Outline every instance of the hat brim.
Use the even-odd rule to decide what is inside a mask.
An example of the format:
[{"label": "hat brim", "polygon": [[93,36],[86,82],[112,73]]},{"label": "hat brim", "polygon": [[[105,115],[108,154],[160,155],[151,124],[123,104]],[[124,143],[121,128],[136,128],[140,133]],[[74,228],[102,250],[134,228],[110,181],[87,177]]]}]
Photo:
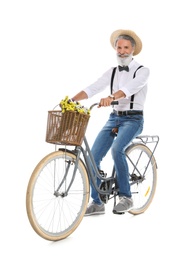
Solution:
[{"label": "hat brim", "polygon": [[135,55],[136,55],[140,53],[142,49],[142,42],[140,38],[135,34],[136,33],[130,30],[126,30],[120,29],[115,31],[111,34],[110,41],[112,46],[115,50],[115,43],[117,39],[120,35],[127,35],[133,38],[134,39],[136,44],[134,53],[132,54]]}]

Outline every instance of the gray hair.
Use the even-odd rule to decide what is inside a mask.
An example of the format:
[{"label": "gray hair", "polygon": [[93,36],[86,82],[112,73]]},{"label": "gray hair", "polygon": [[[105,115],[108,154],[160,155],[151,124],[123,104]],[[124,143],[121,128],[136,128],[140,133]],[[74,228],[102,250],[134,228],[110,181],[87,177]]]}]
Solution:
[{"label": "gray hair", "polygon": [[115,47],[116,45],[118,40],[121,39],[129,40],[131,43],[132,47],[135,47],[136,46],[136,42],[135,41],[131,36],[127,35],[122,35],[118,36],[115,42]]}]

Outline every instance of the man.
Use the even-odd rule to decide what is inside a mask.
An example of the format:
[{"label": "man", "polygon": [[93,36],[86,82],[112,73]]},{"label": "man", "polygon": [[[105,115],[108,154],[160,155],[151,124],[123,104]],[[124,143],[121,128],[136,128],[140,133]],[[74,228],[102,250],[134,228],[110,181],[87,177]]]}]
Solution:
[{"label": "man", "polygon": [[[113,110],[104,126],[96,138],[91,150],[98,169],[100,169],[100,163],[111,147],[112,157],[114,161],[117,181],[119,188],[119,203],[114,207],[113,212],[119,214],[130,210],[134,206],[130,189],[128,166],[125,154],[125,150],[131,141],[142,132],[144,120],[143,119],[143,112],[147,89],[147,83],[149,75],[149,69],[141,65],[134,60],[133,56],[139,54],[142,48],[142,43],[140,39],[133,31],[120,29],[113,32],[110,38],[111,45],[116,51],[118,66],[113,77],[113,72],[114,68],[112,68],[107,71],[95,82],[74,96],[73,100],[78,101],[89,98],[102,91],[112,83],[112,94],[100,100],[99,107],[106,106],[110,106],[113,100],[119,100],[119,105],[114,105]],[[91,196],[93,200],[89,205],[85,214],[86,216],[105,213],[105,207],[92,184],[91,185]],[[111,129],[118,129],[117,136]],[[99,178],[97,181],[98,185],[101,184]]]}]

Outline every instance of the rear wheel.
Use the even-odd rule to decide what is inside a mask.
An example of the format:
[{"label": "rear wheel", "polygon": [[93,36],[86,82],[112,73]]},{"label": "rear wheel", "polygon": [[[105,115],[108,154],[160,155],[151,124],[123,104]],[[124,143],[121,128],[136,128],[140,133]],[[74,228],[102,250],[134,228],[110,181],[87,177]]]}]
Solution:
[{"label": "rear wheel", "polygon": [[41,160],[34,170],[30,178],[27,189],[26,200],[26,207],[29,220],[31,225],[38,235],[45,239],[53,241],[64,239],[74,232],[82,220],[86,210],[89,198],[89,181],[85,166],[81,160],[79,160],[75,176],[73,175],[76,156],[70,152],[65,150],[63,151],[57,151],[48,155]]}]

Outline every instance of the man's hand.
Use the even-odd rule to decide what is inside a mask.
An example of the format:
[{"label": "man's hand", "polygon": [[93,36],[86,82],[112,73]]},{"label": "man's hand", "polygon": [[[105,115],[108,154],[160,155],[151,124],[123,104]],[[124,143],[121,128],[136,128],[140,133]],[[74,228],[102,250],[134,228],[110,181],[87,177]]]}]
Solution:
[{"label": "man's hand", "polygon": [[98,107],[105,107],[110,106],[112,101],[113,101],[113,98],[111,97],[106,97],[108,98],[103,98],[101,99],[99,104]]}]

